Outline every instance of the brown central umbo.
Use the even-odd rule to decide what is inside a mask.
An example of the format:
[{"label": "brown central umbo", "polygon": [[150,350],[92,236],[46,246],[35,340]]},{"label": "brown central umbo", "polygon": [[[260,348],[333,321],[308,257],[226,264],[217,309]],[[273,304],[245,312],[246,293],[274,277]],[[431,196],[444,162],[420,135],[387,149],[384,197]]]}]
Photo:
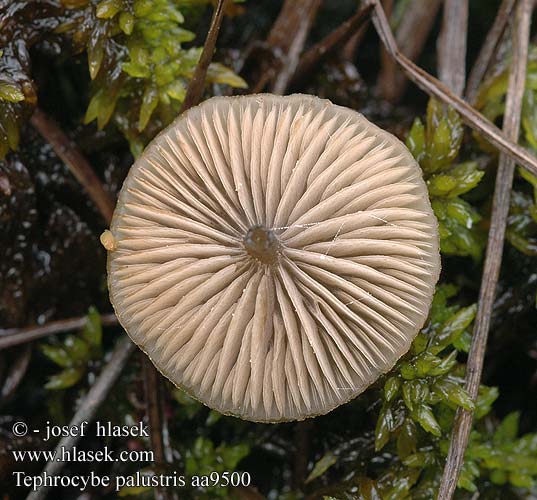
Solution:
[{"label": "brown central umbo", "polygon": [[275,262],[279,252],[280,244],[279,240],[272,230],[260,225],[249,229],[244,238],[244,246],[248,254],[263,264],[272,264]]}]

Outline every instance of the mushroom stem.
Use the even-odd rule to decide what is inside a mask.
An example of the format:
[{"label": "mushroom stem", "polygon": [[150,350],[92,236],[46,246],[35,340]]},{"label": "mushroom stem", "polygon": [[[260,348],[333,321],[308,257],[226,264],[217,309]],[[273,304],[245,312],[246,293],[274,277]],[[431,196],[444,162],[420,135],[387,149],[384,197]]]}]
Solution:
[{"label": "mushroom stem", "polygon": [[246,234],[244,238],[244,246],[248,254],[252,257],[264,264],[271,264],[275,262],[279,253],[280,243],[277,237],[271,229],[268,229],[263,226],[254,226]]}]

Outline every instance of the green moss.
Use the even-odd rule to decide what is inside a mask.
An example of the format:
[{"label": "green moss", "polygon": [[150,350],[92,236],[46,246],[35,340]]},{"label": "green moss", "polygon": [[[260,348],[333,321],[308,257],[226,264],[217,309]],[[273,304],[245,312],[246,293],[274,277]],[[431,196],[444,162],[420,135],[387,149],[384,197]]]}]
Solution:
[{"label": "green moss", "polygon": [[50,377],[44,387],[51,390],[66,389],[73,386],[79,382],[85,373],[90,362],[101,359],[102,355],[102,329],[100,316],[96,309],[92,307],[88,313],[85,324],[81,332],[77,335],[69,335],[60,343],[42,343],[40,346],[41,352],[54,363],[63,369]]},{"label": "green moss", "polygon": [[[456,409],[461,408],[474,412],[473,427],[458,487],[469,492],[476,492],[486,485],[501,485],[525,495],[535,486],[537,479],[537,434],[529,434],[519,437],[517,413],[509,414],[500,422],[490,416],[492,405],[499,395],[495,387],[480,386],[477,402],[473,402],[464,388],[464,359],[469,346],[468,341],[476,309],[475,305],[463,307],[454,302],[459,291],[453,285],[441,285],[436,292],[429,320],[414,342],[410,351],[385,378],[373,397],[380,405],[374,433],[374,447],[363,461],[360,469],[353,478],[328,488],[335,498],[353,498],[353,492],[361,491],[360,498],[425,499],[435,498],[447,455]],[[337,466],[344,467],[338,452],[327,452],[313,467],[311,477],[317,480]]]},{"label": "green moss", "polygon": [[[19,17],[15,16],[2,37],[6,47],[0,58],[0,160],[10,149],[15,150],[18,145],[20,127],[37,102],[28,60],[20,55],[16,44],[25,44],[28,48],[45,39],[59,40],[70,45],[75,53],[86,54],[89,75],[92,81],[90,98],[84,118],[85,125],[96,120],[99,130],[112,121],[121,130],[129,142],[132,153],[137,157],[147,142],[176,117],[201,53],[201,47],[184,48],[183,44],[194,40],[195,34],[184,27],[185,19],[182,13],[182,8],[193,9],[192,0],[63,0],[57,5],[32,9],[32,2],[16,1]],[[247,86],[245,81],[224,65],[212,62],[207,73],[207,82],[243,88]],[[197,9],[210,4],[210,0],[196,1]],[[21,24],[32,29],[25,30],[15,29]]]},{"label": "green moss", "polygon": [[[83,7],[84,15],[78,24],[76,14],[71,15],[75,22],[69,19],[58,28],[80,38],[79,43],[87,51],[89,72],[93,82],[93,89],[84,120],[86,124],[96,120],[100,130],[112,120],[124,134],[130,144],[132,153],[137,157],[149,139],[176,116],[185,97],[188,80],[192,77],[202,49],[197,47],[185,49],[182,44],[194,40],[195,34],[183,27],[185,20],[180,8],[190,5],[190,2],[179,0],[157,0],[150,2],[143,0],[102,0],[89,2]],[[223,65],[214,62],[208,70],[207,83],[217,83],[246,88],[246,82]]]},{"label": "green moss", "polygon": [[[519,251],[530,256],[537,256],[537,177],[522,169],[518,169],[518,175],[515,181],[511,201],[511,207],[506,238]],[[530,53],[528,62],[525,91],[523,101],[521,127],[521,139],[522,145],[537,154],[537,47],[532,47]],[[505,102],[507,91],[509,75],[508,61],[504,61],[503,65],[492,78],[485,82],[479,93],[476,105],[490,120],[500,121],[505,110]],[[481,139],[482,147],[488,150],[487,144]]]},{"label": "green moss", "polygon": [[407,145],[423,170],[430,196],[433,209],[439,222],[440,243],[442,252],[449,255],[471,256],[476,260],[481,257],[484,245],[484,238],[477,225],[481,217],[476,209],[461,196],[467,193],[477,186],[484,174],[475,161],[455,162],[460,153],[463,136],[463,127],[459,116],[454,110],[445,107],[432,98],[428,104],[426,125],[417,117],[407,137]]}]

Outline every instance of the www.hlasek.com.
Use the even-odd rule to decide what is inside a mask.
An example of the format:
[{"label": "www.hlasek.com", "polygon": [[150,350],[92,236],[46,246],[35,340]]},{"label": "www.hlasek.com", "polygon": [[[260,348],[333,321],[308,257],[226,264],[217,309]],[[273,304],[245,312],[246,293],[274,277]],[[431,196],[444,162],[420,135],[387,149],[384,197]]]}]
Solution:
[{"label": "www.hlasek.com", "polygon": [[[156,487],[173,488],[184,487],[188,484],[193,487],[208,487],[249,486],[251,481],[250,473],[244,472],[218,472],[214,471],[207,475],[186,477],[174,471],[169,474],[156,474],[139,471],[130,475],[97,475],[93,471],[86,475],[51,475],[45,471],[38,475],[30,475],[20,470],[13,473],[16,486],[29,488],[34,491],[44,488],[68,487],[77,488],[81,491],[92,488],[113,486],[116,492],[125,487]],[[61,446],[54,450],[10,450],[14,459],[18,463],[42,461],[53,462],[154,462],[154,453],[150,450],[129,450],[115,451],[106,446],[98,450],[86,450],[79,448]],[[114,436],[147,437],[149,432],[143,423],[133,426],[113,426],[108,423],[106,425],[96,422],[96,435],[101,437]],[[47,421],[42,440],[47,441],[53,437],[61,437],[72,436],[83,437],[87,431],[88,421],[78,426],[53,426]],[[18,422],[12,427],[14,436],[21,437],[31,432],[24,422]],[[41,430],[35,428],[32,433],[41,434]]]},{"label": "www.hlasek.com", "polygon": [[33,450],[13,450],[12,454],[16,462],[33,461],[44,460],[48,462],[56,461],[57,462],[150,462],[154,461],[154,455],[153,451],[147,450],[124,450],[118,453],[106,446],[99,450],[85,450],[75,447],[66,449],[63,445],[59,450],[48,451],[44,450],[37,451]]}]

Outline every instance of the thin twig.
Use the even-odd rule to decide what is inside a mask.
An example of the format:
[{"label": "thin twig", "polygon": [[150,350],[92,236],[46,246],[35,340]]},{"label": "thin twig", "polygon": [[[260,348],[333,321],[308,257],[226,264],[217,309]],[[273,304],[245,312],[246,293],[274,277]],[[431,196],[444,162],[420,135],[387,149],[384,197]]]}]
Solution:
[{"label": "thin twig", "polygon": [[[41,338],[55,334],[76,330],[82,328],[86,321],[86,316],[82,317],[72,318],[49,322],[46,324],[20,328],[0,329],[0,351],[7,348],[26,343]],[[101,324],[104,326],[110,326],[119,324],[115,314],[106,314],[101,316]]]},{"label": "thin twig", "polygon": [[160,398],[160,391],[153,391],[158,375],[153,365],[147,356],[143,355],[143,361],[144,383],[146,412],[148,416],[150,431],[150,435],[152,447],[157,465],[161,465],[165,463],[165,457],[163,443],[155,436],[161,433],[161,423],[159,414]]},{"label": "thin twig", "polygon": [[29,366],[32,353],[32,350],[29,345],[25,345],[17,355],[9,367],[9,371],[2,386],[0,394],[0,399],[4,401],[7,400],[14,395],[16,389],[24,377]]},{"label": "thin twig", "polygon": [[320,5],[320,0],[285,0],[278,16],[267,38],[267,43],[275,53],[281,54],[282,63],[274,77],[271,88],[272,93],[283,94],[287,89],[289,82],[296,70],[307,37]]},{"label": "thin twig", "polygon": [[[162,417],[162,389],[158,373],[149,358],[144,354],[142,362],[144,381],[145,405],[146,414],[148,419],[151,447],[154,453],[155,463],[157,467],[161,467],[166,463],[166,459],[163,440]],[[167,500],[172,497],[165,488],[157,487],[154,495],[156,500]]]},{"label": "thin twig", "polygon": [[[169,401],[170,396],[168,391],[165,390],[164,384],[161,384],[161,389],[160,393],[161,399],[161,407],[163,415],[162,424],[162,437],[165,461],[168,463],[172,463],[174,459],[172,446],[171,444],[168,420],[166,416],[166,406]],[[172,498],[176,499],[177,495],[174,493]]]},{"label": "thin twig", "polygon": [[[406,8],[403,16],[396,30],[395,36],[400,52],[411,60],[417,60],[422,52],[443,0],[428,0],[425,8],[423,0],[411,0]],[[385,99],[394,103],[400,100],[407,88],[407,77],[397,66],[396,61],[385,52],[381,52],[382,64],[377,85],[380,95]]]},{"label": "thin twig", "polygon": [[438,71],[439,79],[458,96],[462,96],[464,90],[466,78],[466,48],[468,21],[468,0],[444,0],[443,16],[442,27],[438,42]]},{"label": "thin twig", "polygon": [[[369,22],[366,22],[352,35],[344,45],[341,50],[341,60],[344,62],[349,62],[353,63],[358,49],[367,31],[368,25],[369,27]],[[364,7],[358,6],[358,10]]]},{"label": "thin twig", "polygon": [[388,22],[378,0],[364,0],[364,4],[372,3],[376,6],[373,12],[373,23],[382,41],[391,54],[406,72],[409,78],[419,87],[430,95],[449,105],[458,112],[465,123],[480,133],[493,145],[502,152],[508,155],[523,167],[532,173],[537,175],[537,159],[525,149],[518,145],[507,137],[503,132],[466,102],[452,93],[445,85],[416,65],[401,53],[398,48]]},{"label": "thin twig", "polygon": [[337,28],[308,50],[300,57],[296,70],[291,79],[289,86],[291,87],[298,86],[312,71],[321,62],[348,41],[353,34],[357,32],[369,19],[369,15],[373,7],[371,4],[361,8],[352,16],[344,22]]},{"label": "thin twig", "polygon": [[[395,84],[397,73],[402,74],[393,58],[386,48],[381,43],[379,51],[380,67],[377,83],[377,89],[381,97],[388,101],[395,102],[402,94],[398,95],[400,91]],[[393,0],[380,0],[383,11],[388,19],[392,19],[393,9]],[[401,42],[397,40],[399,44]]]},{"label": "thin twig", "polygon": [[108,225],[111,221],[114,208],[114,203],[112,199],[104,189],[99,179],[88,161],[79,149],[69,138],[57,124],[41,110],[38,107],[34,112],[30,120],[31,123],[36,129],[52,147],[55,152],[65,163],[71,172],[81,184],[95,204]]},{"label": "thin twig", "polygon": [[223,17],[226,0],[219,0],[214,10],[210,26],[201,55],[195,70],[193,77],[189,83],[184,101],[181,108],[181,113],[198,104],[202,97],[205,85],[206,75],[214,53],[217,39]]},{"label": "thin twig", "polygon": [[[473,335],[466,368],[466,389],[474,401],[477,399],[484,359],[494,300],[501,266],[505,233],[510,201],[510,193],[514,174],[515,160],[503,152],[499,159],[488,240]],[[513,31],[513,57],[505,108],[503,127],[505,134],[514,141],[518,140],[520,126],[521,110],[525,84],[531,19],[533,0],[519,0]],[[442,480],[440,484],[438,498],[444,500],[451,499],[455,491],[471,429],[473,413],[459,408],[455,418],[452,437]]]},{"label": "thin twig", "polygon": [[498,10],[495,20],[486,37],[470,73],[466,87],[465,98],[470,104],[474,104],[477,97],[478,91],[492,59],[497,49],[514,6],[516,0],[503,0]]},{"label": "thin twig", "polygon": [[309,420],[306,421],[295,423],[294,436],[295,446],[293,484],[294,489],[299,490],[302,488],[306,479],[308,462],[310,438],[314,423],[313,421]]},{"label": "thin twig", "polygon": [[[82,422],[86,421],[90,422],[94,417],[98,409],[105,399],[122,371],[129,357],[135,351],[135,346],[128,337],[124,337],[117,345],[114,350],[110,359],[81,403],[78,409],[70,422],[69,427],[79,426]],[[62,450],[71,450],[79,440],[80,436],[75,436],[71,435],[61,439],[55,449],[55,456],[61,456]],[[53,460],[47,463],[42,473],[51,476],[58,474],[62,469],[66,462]],[[32,492],[27,496],[27,500],[41,500],[45,498],[48,490],[50,486],[44,485],[37,490]]]}]

